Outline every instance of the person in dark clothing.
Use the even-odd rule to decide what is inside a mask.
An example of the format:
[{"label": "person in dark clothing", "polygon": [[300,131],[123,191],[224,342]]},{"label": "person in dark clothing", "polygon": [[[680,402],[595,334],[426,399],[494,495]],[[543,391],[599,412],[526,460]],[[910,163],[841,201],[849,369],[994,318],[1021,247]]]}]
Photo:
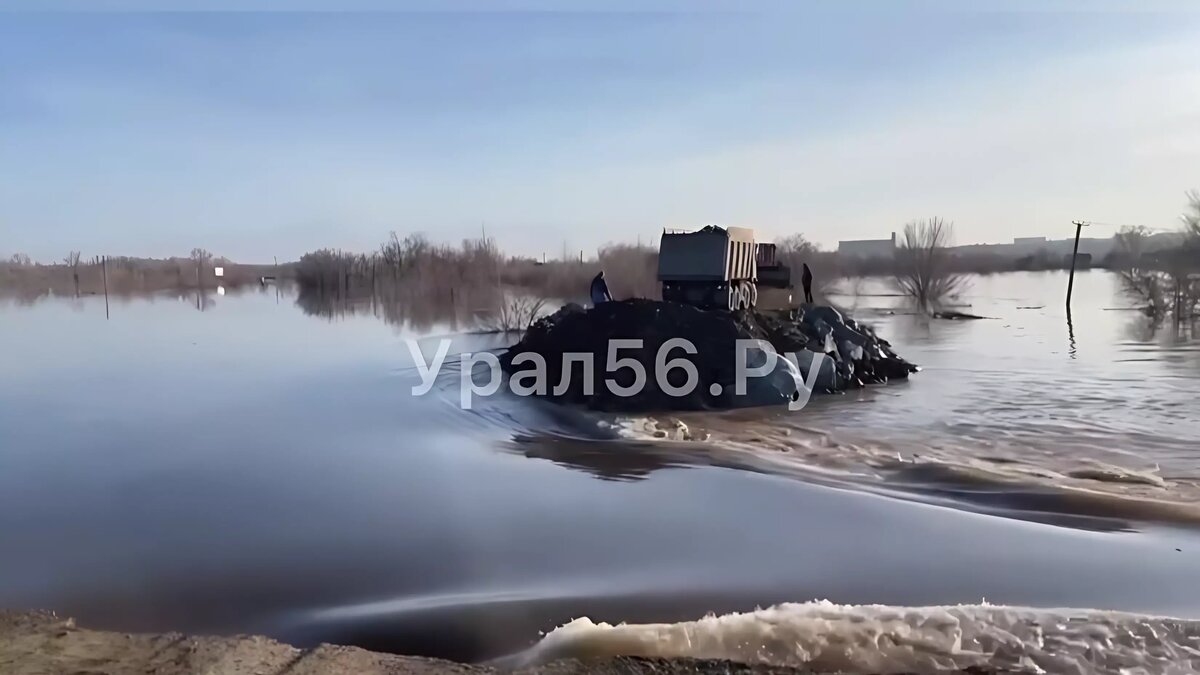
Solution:
[{"label": "person in dark clothing", "polygon": [[610,293],[605,279],[603,269],[592,279],[590,290],[590,294],[593,305],[598,305],[604,302],[608,302],[612,301],[612,297]]},{"label": "person in dark clothing", "polygon": [[804,293],[806,303],[814,303],[812,292],[812,288],[813,275],[808,265],[804,262],[802,272],[802,282]]}]

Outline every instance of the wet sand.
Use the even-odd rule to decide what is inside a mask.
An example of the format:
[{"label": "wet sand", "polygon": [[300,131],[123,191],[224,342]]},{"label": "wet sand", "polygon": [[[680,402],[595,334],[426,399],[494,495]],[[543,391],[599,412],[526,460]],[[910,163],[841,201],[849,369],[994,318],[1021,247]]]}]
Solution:
[{"label": "wet sand", "polygon": [[[426,658],[382,654],[351,647],[323,645],[304,651],[260,636],[194,637],[174,633],[158,634],[132,634],[94,631],[77,627],[72,619],[64,619],[43,611],[20,612],[0,611],[0,671],[8,675],[41,675],[62,673],[119,675],[153,673],[157,675],[284,675],[361,675],[451,673],[470,675],[500,672],[494,669]],[[730,662],[681,659],[647,659],[619,657],[585,661],[569,659],[511,672],[532,675],[608,674],[751,673],[780,675],[804,672],[793,668],[743,665]],[[975,673],[997,672],[971,670]]]}]

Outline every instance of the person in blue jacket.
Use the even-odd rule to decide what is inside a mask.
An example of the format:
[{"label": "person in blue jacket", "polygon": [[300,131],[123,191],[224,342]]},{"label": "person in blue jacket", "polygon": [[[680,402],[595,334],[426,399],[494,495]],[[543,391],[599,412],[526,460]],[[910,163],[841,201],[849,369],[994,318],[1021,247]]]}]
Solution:
[{"label": "person in blue jacket", "polygon": [[609,302],[613,299],[606,283],[603,270],[602,270],[592,279],[590,290],[590,294],[593,305],[598,305],[604,302]]}]

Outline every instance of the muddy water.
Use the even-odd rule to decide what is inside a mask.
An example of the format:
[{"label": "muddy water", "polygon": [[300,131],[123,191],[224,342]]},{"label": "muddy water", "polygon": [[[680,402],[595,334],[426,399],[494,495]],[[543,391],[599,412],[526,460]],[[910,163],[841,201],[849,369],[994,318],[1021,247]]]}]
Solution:
[{"label": "muddy water", "polygon": [[975,279],[959,310],[989,318],[973,321],[933,321],[912,315],[883,283],[843,284],[835,300],[876,327],[925,370],[910,383],[814,401],[801,415],[759,410],[716,417],[683,417],[694,437],[708,434],[725,446],[767,447],[790,454],[755,453],[794,470],[834,469],[838,477],[901,490],[923,500],[952,500],[962,506],[1036,518],[1074,518],[1077,525],[1108,528],[1129,526],[1122,519],[1157,519],[1190,524],[1200,523],[1200,404],[1200,343],[1189,326],[1159,325],[1128,307],[1109,274],[1088,272],[1077,290],[1069,323],[1063,303],[1064,277],[1055,273],[997,275]]},{"label": "muddy water", "polygon": [[[962,302],[989,320],[925,322],[867,283],[839,299],[925,370],[909,383],[816,401],[799,413],[764,410],[657,418],[605,418],[503,394],[461,411],[455,371],[448,369],[427,396],[411,395],[418,378],[403,339],[461,331],[462,326],[397,325],[354,311],[306,314],[292,298],[272,292],[193,299],[156,298],[114,303],[107,321],[102,298],[0,306],[0,606],[54,608],[103,629],[262,632],[298,643],[329,641],[464,659],[599,653],[648,653],[934,671],[949,664],[1089,664],[1089,668],[1145,667],[1149,672],[1189,672],[1199,631],[1188,621],[1144,618],[1144,614],[1200,619],[1200,519],[1193,517],[1200,466],[1200,346],[1184,331],[1155,326],[1123,307],[1110,275],[1091,271],[1080,277],[1070,324],[1061,308],[1065,278],[1058,274],[1016,274],[977,279]],[[500,348],[510,339],[457,333],[450,353]],[[579,619],[542,641],[539,633]],[[881,656],[881,637],[900,651]],[[616,634],[602,622],[631,624]],[[767,613],[736,614],[783,603]]]}]

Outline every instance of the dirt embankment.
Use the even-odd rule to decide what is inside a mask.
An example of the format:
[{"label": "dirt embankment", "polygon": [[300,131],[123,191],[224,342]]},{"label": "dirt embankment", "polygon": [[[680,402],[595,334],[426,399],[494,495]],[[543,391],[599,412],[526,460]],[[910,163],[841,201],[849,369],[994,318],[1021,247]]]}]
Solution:
[{"label": "dirt embankment", "polygon": [[[537,363],[519,358],[526,353],[544,358],[548,385],[567,381],[566,389],[549,394],[560,400],[606,411],[629,412],[712,409],[786,402],[795,389],[791,375],[757,383],[759,392],[748,399],[734,399],[740,340],[765,340],[780,354],[795,354],[800,376],[814,383],[815,393],[829,393],[906,378],[918,369],[893,352],[889,343],[831,307],[811,305],[791,311],[705,311],[680,303],[635,299],[604,303],[590,309],[571,304],[535,323],[501,361],[506,371],[515,376],[534,372]],[[634,359],[645,371],[645,384],[630,394],[617,394],[605,383],[611,378],[620,389],[634,384],[634,370],[619,367],[620,359]],[[590,377],[585,378],[577,361],[565,380],[563,371],[569,355],[591,355]],[[680,358],[695,367],[698,382],[688,388],[686,371],[663,366]],[[676,338],[686,340],[696,351],[690,354],[678,346],[664,353],[662,348]],[[817,368],[818,377],[809,380],[809,368]],[[685,394],[667,392],[675,388],[686,389]],[[640,341],[638,347],[617,341]],[[661,385],[659,375],[665,377],[668,387]],[[752,358],[745,361],[753,369]]]},{"label": "dirt embankment", "polygon": [[[496,669],[425,658],[376,653],[356,648],[326,645],[302,650],[260,636],[190,637],[175,633],[159,634],[128,634],[81,629],[70,619],[62,619],[47,611],[22,612],[0,611],[0,672],[4,675],[417,675],[453,673],[464,675],[492,675]],[[805,671],[792,668],[680,659],[609,658],[591,661],[565,660],[516,671],[514,675],[696,675],[719,674],[799,675]]]}]

